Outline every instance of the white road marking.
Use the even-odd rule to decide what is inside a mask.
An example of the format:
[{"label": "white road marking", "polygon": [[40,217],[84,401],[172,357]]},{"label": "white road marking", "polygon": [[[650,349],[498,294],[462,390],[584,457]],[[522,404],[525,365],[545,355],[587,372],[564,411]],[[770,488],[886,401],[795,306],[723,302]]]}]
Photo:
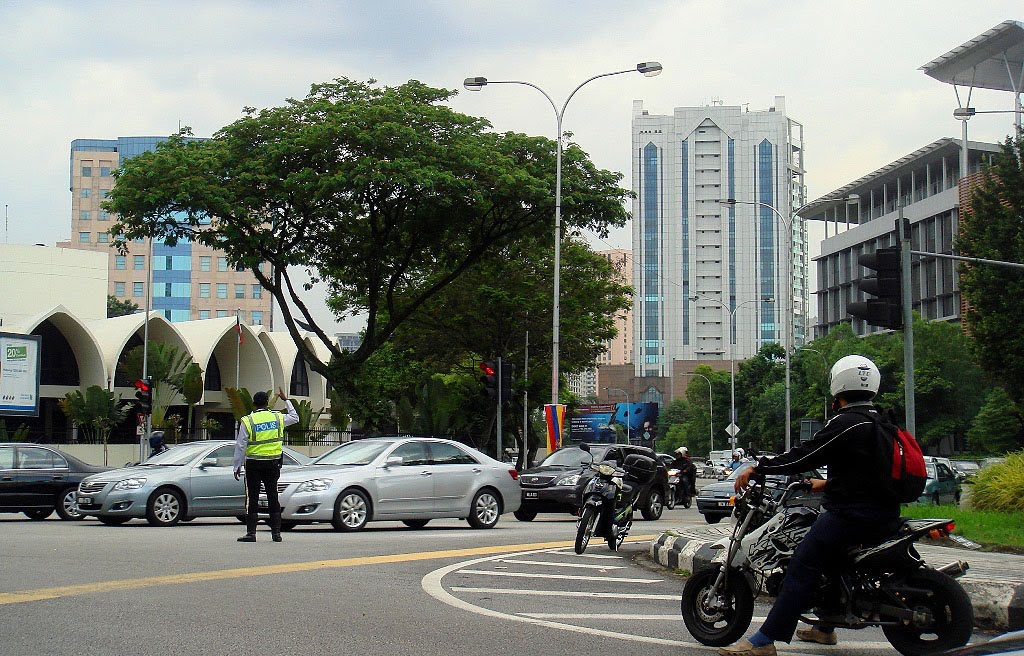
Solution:
[{"label": "white road marking", "polygon": [[682,621],[682,617],[680,614],[668,615],[644,615],[622,614],[604,614],[598,613],[594,614],[542,613],[518,613],[523,616],[540,619],[560,619],[564,620],[573,619],[591,619],[614,620],[624,620],[628,621],[641,620],[668,621]]},{"label": "white road marking", "polygon": [[602,554],[576,554],[573,550],[567,549],[557,549],[552,551],[552,553],[569,555],[575,557],[581,558],[604,559],[610,559],[623,560],[622,556]]},{"label": "white road marking", "polygon": [[555,574],[547,574],[474,570],[464,569],[459,573],[489,576],[512,577],[545,579],[566,580],[612,582],[650,584],[663,582],[661,579],[648,579],[613,577],[599,577]]},{"label": "white road marking", "polygon": [[492,594],[531,596],[583,597],[607,598],[612,599],[678,600],[680,595],[635,594],[603,592],[563,591],[547,590],[522,590],[467,587],[451,587],[452,592],[462,592]]},{"label": "white road marking", "polygon": [[550,566],[572,568],[606,570],[618,569],[622,569],[626,566],[612,565],[601,565],[578,563],[555,562],[549,561],[517,560],[515,559],[502,559],[502,563],[516,564]]}]

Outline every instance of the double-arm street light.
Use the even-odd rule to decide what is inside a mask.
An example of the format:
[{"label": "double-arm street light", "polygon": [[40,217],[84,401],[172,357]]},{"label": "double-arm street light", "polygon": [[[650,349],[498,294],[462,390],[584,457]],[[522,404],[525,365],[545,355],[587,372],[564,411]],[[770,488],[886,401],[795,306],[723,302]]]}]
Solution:
[{"label": "double-arm street light", "polygon": [[471,91],[479,91],[488,84],[515,84],[529,86],[543,94],[554,110],[556,119],[556,164],[554,270],[552,349],[552,404],[557,404],[559,400],[559,342],[560,320],[560,263],[561,217],[562,155],[562,121],[566,107],[577,91],[589,82],[601,78],[625,73],[638,72],[650,77],[660,74],[663,68],[659,62],[641,62],[634,68],[600,74],[586,79],[573,90],[559,109],[549,94],[535,84],[526,81],[508,80],[495,81],[482,77],[465,78],[464,87]]},{"label": "double-arm street light", "polygon": [[627,439],[627,443],[631,443],[630,438],[630,420],[631,404],[629,394],[626,390],[619,388],[610,388],[606,387],[606,394],[610,394],[610,392],[621,392],[626,398],[627,404],[626,417]]},{"label": "double-arm street light", "polygon": [[[744,301],[732,308],[730,308],[720,300],[712,297],[701,295],[694,295],[689,297],[690,301],[705,300],[718,304],[729,313],[730,317],[729,326],[729,332],[727,338],[727,346],[728,344],[727,356],[730,362],[730,384],[731,392],[730,415],[730,426],[735,424],[736,418],[735,393],[735,370],[732,349],[732,338],[734,330],[735,313],[743,306],[753,302],[774,302],[774,297],[769,297],[758,299],[751,299]],[[730,432],[731,438],[731,447],[735,449],[736,440],[734,435]]]},{"label": "double-arm street light", "polygon": [[695,376],[703,378],[707,382],[709,389],[709,415],[710,447],[710,451],[714,452],[714,445],[713,414],[712,384],[710,378],[702,374],[694,372],[684,373],[683,376]]}]

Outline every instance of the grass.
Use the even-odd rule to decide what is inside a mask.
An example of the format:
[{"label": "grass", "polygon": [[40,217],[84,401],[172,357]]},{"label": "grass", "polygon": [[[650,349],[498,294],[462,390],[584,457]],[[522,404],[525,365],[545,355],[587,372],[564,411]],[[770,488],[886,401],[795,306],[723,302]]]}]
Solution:
[{"label": "grass", "polygon": [[908,505],[903,507],[901,514],[906,517],[917,519],[934,518],[950,518],[957,524],[954,533],[983,545],[985,551],[1007,551],[1024,552],[1024,512],[1005,512],[968,509],[952,505]]}]

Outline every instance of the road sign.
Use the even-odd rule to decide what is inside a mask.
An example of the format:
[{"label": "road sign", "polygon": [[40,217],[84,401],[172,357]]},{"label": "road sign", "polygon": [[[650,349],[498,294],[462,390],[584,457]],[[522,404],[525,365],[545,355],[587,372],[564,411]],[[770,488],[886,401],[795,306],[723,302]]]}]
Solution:
[{"label": "road sign", "polygon": [[144,427],[143,425],[139,425],[136,429],[136,435],[140,437],[144,435]]},{"label": "road sign", "polygon": [[734,423],[730,423],[726,430],[731,437],[735,437],[739,433],[741,429]]}]

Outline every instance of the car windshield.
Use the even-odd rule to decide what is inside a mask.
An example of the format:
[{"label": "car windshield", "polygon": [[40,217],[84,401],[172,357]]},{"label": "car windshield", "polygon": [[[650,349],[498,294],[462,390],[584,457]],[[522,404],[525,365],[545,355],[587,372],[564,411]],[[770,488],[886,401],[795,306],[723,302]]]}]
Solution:
[{"label": "car windshield", "polygon": [[[578,448],[573,447],[558,450],[554,452],[542,461],[541,466],[564,466],[575,467],[590,464],[592,455]],[[601,461],[606,449],[594,448],[591,452],[593,454],[595,463]]]},{"label": "car windshield", "polygon": [[316,465],[367,465],[395,442],[389,441],[352,441],[322,455],[310,464]]},{"label": "car windshield", "polygon": [[956,468],[962,471],[975,471],[979,469],[979,464],[972,462],[955,462],[954,465]]},{"label": "car windshield", "polygon": [[729,474],[725,480],[735,480],[739,473],[747,469],[753,465],[753,463],[741,463],[738,467]]},{"label": "car windshield", "polygon": [[171,447],[167,451],[154,455],[142,463],[142,466],[177,466],[184,465],[190,462],[200,453],[210,448],[210,444],[186,444]]}]

